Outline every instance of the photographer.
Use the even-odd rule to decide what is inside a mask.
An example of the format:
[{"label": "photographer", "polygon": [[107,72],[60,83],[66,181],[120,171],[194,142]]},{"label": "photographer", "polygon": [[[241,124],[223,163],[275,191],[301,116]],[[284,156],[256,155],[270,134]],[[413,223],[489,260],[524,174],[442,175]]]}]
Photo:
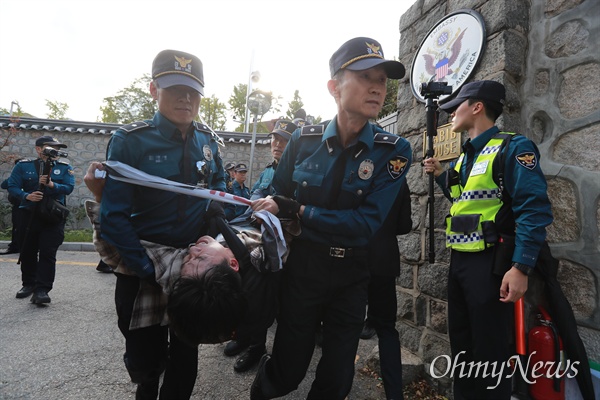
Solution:
[{"label": "photographer", "polygon": [[74,180],[73,169],[67,162],[57,158],[67,156],[59,149],[68,147],[49,136],[42,136],[35,141],[35,149],[38,159],[23,159],[15,165],[8,180],[8,193],[20,200],[19,212],[20,216],[21,248],[19,260],[21,264],[22,280],[22,287],[16,294],[16,298],[25,298],[33,294],[31,302],[35,304],[43,304],[51,302],[48,292],[52,289],[55,276],[56,253],[64,238],[65,218],[51,222],[45,219],[45,215],[41,211],[42,200],[47,196],[46,200],[55,201],[61,205],[65,206],[66,196],[72,192],[74,187]]}]

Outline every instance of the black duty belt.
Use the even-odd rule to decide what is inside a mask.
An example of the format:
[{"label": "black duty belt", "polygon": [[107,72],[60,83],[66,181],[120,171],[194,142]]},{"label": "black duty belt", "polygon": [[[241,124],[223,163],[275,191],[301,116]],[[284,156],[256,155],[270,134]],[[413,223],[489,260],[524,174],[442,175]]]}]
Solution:
[{"label": "black duty belt", "polygon": [[336,258],[348,258],[362,256],[367,255],[367,249],[364,247],[356,247],[352,248],[338,247],[330,246],[309,241],[304,240],[300,240],[294,239],[301,243],[300,245],[306,248],[307,250],[330,256]]}]

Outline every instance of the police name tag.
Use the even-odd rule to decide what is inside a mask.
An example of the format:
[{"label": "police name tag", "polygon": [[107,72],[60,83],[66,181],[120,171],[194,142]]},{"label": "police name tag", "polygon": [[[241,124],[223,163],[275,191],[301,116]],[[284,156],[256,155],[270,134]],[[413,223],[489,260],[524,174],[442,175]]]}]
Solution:
[{"label": "police name tag", "polygon": [[489,160],[486,160],[486,161],[475,163],[472,168],[470,175],[471,176],[483,174],[486,172],[488,164],[489,164]]}]

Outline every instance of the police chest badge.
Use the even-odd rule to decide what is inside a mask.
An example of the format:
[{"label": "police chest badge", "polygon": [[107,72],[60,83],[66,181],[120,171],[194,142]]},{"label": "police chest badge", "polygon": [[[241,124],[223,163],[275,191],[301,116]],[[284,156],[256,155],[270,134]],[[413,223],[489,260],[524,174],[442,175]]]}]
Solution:
[{"label": "police chest badge", "polygon": [[536,167],[537,163],[537,159],[535,154],[532,152],[523,152],[525,153],[518,154],[516,157],[517,162],[522,166],[530,170],[532,170]]},{"label": "police chest badge", "polygon": [[374,165],[372,161],[370,160],[365,160],[363,161],[362,161],[358,169],[358,174],[359,178],[363,180],[367,180],[371,178],[373,174],[374,169]]},{"label": "police chest badge", "polygon": [[204,145],[203,148],[203,153],[204,157],[208,162],[212,161],[213,156],[212,155],[212,151],[208,145]]},{"label": "police chest badge", "polygon": [[388,163],[388,171],[393,179],[396,179],[402,175],[406,169],[408,159],[404,157],[400,156],[396,156],[395,158],[391,159]]}]

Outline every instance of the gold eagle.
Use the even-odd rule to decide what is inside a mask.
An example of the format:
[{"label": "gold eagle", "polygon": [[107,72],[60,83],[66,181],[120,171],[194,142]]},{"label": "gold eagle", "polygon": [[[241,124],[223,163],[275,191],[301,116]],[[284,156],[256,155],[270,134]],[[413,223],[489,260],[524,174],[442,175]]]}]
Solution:
[{"label": "gold eagle", "polygon": [[379,53],[380,49],[380,46],[376,46],[375,44],[371,44],[366,42],[365,43],[369,49],[370,48],[374,53]]},{"label": "gold eagle", "polygon": [[179,63],[182,68],[186,68],[187,66],[192,60],[190,58],[189,60],[182,57],[174,56],[175,58]]},{"label": "gold eagle", "polygon": [[396,160],[390,160],[390,164],[392,165],[394,172],[398,172],[402,170],[403,169],[407,162],[408,161],[403,161],[399,159],[394,159]]},{"label": "gold eagle", "polygon": [[518,156],[517,157],[518,159],[523,162],[527,164],[531,164],[534,160],[535,159],[535,155],[533,154],[524,154],[526,155]]}]

